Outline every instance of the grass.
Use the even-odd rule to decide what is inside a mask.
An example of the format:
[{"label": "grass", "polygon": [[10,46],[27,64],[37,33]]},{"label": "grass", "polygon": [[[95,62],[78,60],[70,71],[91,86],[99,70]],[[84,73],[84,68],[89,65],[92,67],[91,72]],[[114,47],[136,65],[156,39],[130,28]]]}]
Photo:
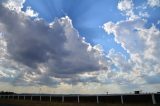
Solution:
[{"label": "grass", "polygon": [[0,100],[0,104],[12,104],[16,106],[158,106],[160,105],[145,104],[122,104],[124,105],[120,104],[108,104],[102,103],[104,104],[99,103],[101,104],[91,103],[60,103],[48,102],[44,102],[40,101],[42,102],[38,101],[28,101],[24,100],[26,101],[22,100]]}]

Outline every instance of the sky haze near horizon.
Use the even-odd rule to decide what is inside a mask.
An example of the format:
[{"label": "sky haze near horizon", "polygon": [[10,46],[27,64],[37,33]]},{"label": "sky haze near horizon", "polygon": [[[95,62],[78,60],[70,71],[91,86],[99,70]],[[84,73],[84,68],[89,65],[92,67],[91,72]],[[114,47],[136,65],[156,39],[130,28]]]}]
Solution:
[{"label": "sky haze near horizon", "polygon": [[93,0],[15,0],[0,0],[0,90],[4,90],[17,92],[38,93],[83,93],[81,94],[90,93],[104,93],[108,92],[113,93],[120,93],[131,92],[135,90],[141,90],[145,92],[158,92],[160,88],[160,9],[160,0],[99,0],[101,1]]}]

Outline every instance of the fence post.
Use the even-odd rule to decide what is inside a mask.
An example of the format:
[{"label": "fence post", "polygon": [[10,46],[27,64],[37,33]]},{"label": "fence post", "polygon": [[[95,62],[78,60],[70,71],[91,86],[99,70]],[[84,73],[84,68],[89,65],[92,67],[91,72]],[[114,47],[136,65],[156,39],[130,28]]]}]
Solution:
[{"label": "fence post", "polygon": [[99,104],[99,99],[97,95],[96,99],[97,97],[97,104]]},{"label": "fence post", "polygon": [[156,102],[154,94],[150,95],[152,96],[152,103],[155,104],[156,104]]},{"label": "fence post", "polygon": [[123,95],[121,95],[121,104],[124,104],[123,97]]},{"label": "fence post", "polygon": [[50,94],[50,103],[52,101],[51,96]]},{"label": "fence post", "polygon": [[78,97],[78,103],[80,103],[79,96]]},{"label": "fence post", "polygon": [[41,102],[41,96],[40,94],[39,99]]},{"label": "fence post", "polygon": [[64,101],[64,96],[62,96],[62,104]]}]

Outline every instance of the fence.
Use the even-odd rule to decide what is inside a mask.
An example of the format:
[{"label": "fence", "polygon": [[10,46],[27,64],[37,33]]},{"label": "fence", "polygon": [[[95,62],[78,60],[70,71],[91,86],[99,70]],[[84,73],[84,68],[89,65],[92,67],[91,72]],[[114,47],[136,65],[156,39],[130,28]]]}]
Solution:
[{"label": "fence", "polygon": [[156,93],[158,94],[154,93],[156,94],[121,94],[115,95],[115,94],[97,95],[60,95],[40,94],[22,94],[4,95],[0,95],[0,99],[2,100],[6,99],[19,100],[23,100],[40,101],[45,101],[54,102],[65,103],[63,102],[70,103],[98,103],[96,104],[103,103],[121,104],[134,104],[138,103],[149,104],[160,104],[160,94]]}]

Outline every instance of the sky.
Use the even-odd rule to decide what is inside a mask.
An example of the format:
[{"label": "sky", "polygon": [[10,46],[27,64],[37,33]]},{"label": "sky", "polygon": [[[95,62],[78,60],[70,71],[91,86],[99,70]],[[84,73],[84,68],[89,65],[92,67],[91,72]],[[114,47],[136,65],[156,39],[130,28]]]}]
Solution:
[{"label": "sky", "polygon": [[18,93],[35,93],[80,94],[103,94],[107,92],[112,93],[128,93],[137,90],[141,90],[144,92],[158,92],[160,88],[160,12],[160,0],[0,0],[0,90],[17,92]]}]

